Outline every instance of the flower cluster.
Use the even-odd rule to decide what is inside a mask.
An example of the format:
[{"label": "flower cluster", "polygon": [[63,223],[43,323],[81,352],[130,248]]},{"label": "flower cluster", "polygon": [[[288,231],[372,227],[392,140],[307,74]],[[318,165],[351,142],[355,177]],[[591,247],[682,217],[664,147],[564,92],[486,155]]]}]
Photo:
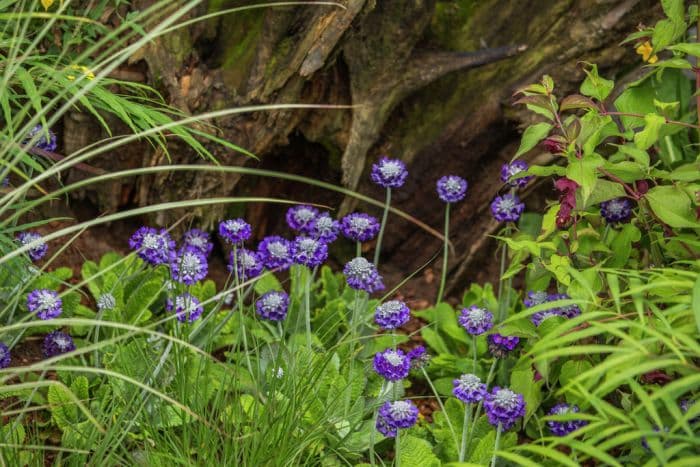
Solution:
[{"label": "flower cluster", "polygon": [[448,175],[440,178],[437,182],[437,192],[441,200],[447,203],[454,203],[460,201],[465,197],[468,185],[466,180],[456,175]]},{"label": "flower cluster", "polygon": [[343,271],[346,277],[347,282],[350,287],[357,290],[363,290],[369,293],[384,289],[383,281],[376,268],[370,261],[362,257],[357,257],[347,262]]},{"label": "flower cluster", "polygon": [[463,374],[457,379],[453,380],[453,393],[457,399],[465,403],[477,403],[483,400],[487,393],[487,389],[486,384],[482,383],[480,378],[473,374]]},{"label": "flower cluster", "polygon": [[517,195],[513,194],[506,194],[496,197],[492,202],[490,207],[493,217],[500,222],[517,222],[524,211],[525,207],[524,203],[522,203]]},{"label": "flower cluster", "polygon": [[286,318],[289,305],[289,297],[287,293],[279,291],[269,291],[261,296],[256,303],[256,311],[262,318],[272,321],[280,321]]},{"label": "flower cluster", "polygon": [[484,308],[474,305],[470,307],[462,309],[461,313],[458,319],[460,325],[466,329],[469,334],[476,336],[485,333],[493,327],[493,314]]},{"label": "flower cluster", "polygon": [[417,421],[419,412],[417,407],[410,401],[399,400],[392,402],[386,402],[379,408],[376,426],[377,430],[385,436],[390,437],[396,437],[398,429],[406,429],[412,427]]},{"label": "flower cluster", "polygon": [[238,275],[238,279],[241,281],[249,280],[259,276],[264,268],[260,255],[256,252],[243,248],[231,252],[230,258],[230,262],[228,266],[229,271],[233,272],[234,268]]},{"label": "flower cluster", "polygon": [[[556,436],[565,436],[587,425],[589,423],[585,420],[575,419],[561,421],[553,420],[547,421],[548,429]],[[564,403],[560,403],[551,408],[548,415],[566,415],[574,413],[579,413],[579,407],[576,405],[571,405]]]},{"label": "flower cluster", "polygon": [[2,342],[0,342],[0,369],[5,368],[9,366],[11,362],[11,356],[10,351],[8,346]]},{"label": "flower cluster", "polygon": [[97,307],[99,311],[104,311],[113,310],[116,306],[116,299],[112,294],[108,293],[103,293],[97,298],[96,303]]},{"label": "flower cluster", "polygon": [[385,379],[389,381],[397,381],[406,378],[410,372],[411,364],[410,358],[401,350],[386,349],[385,351],[375,354],[373,365],[376,372]]},{"label": "flower cluster", "polygon": [[516,188],[521,188],[527,185],[527,184],[534,176],[526,176],[513,179],[515,175],[528,170],[528,164],[521,160],[516,160],[511,163],[503,164],[500,174],[501,181],[511,187]]},{"label": "flower cluster", "polygon": [[[568,319],[570,319],[581,314],[580,308],[576,305],[572,304],[545,310],[537,312],[530,316],[531,321],[538,327],[545,319],[554,316],[559,316]],[[567,300],[571,298],[566,294],[548,294],[543,291],[530,291],[523,303],[529,308],[546,303],[561,300]]]},{"label": "flower cluster", "polygon": [[73,340],[71,336],[58,330],[55,330],[46,335],[43,342],[42,348],[44,356],[48,358],[75,350],[76,348]]},{"label": "flower cluster", "polygon": [[294,263],[311,267],[319,266],[325,262],[328,256],[328,247],[324,242],[310,237],[304,237],[303,236],[295,238],[292,248],[292,258]]},{"label": "flower cluster", "polygon": [[502,358],[515,349],[520,340],[518,336],[504,336],[497,333],[488,335],[487,340],[490,354],[497,358]]},{"label": "flower cluster", "polygon": [[334,242],[338,237],[341,227],[340,222],[334,219],[326,212],[325,212],[318,215],[311,225],[309,233],[312,237],[328,244]]},{"label": "flower cluster", "polygon": [[279,236],[267,236],[258,244],[258,254],[260,259],[266,268],[271,269],[277,269],[284,270],[289,268],[292,263],[292,245],[290,241]]},{"label": "flower cluster", "polygon": [[187,285],[191,285],[205,278],[208,272],[208,267],[206,255],[200,250],[193,247],[185,247],[178,255],[174,255],[171,259],[170,266],[172,279]]},{"label": "flower cluster", "polygon": [[601,214],[608,224],[624,223],[630,220],[632,213],[632,203],[628,198],[621,197],[602,202],[600,205]]},{"label": "flower cluster", "polygon": [[403,301],[397,300],[391,300],[381,304],[376,307],[374,320],[377,325],[384,329],[388,330],[395,329],[407,323],[410,317],[410,311],[407,305]]},{"label": "flower cluster", "polygon": [[166,300],[166,310],[175,313],[178,321],[183,322],[187,321],[192,322],[198,319],[203,312],[203,307],[197,298],[188,293],[185,293]]},{"label": "flower cluster", "polygon": [[373,239],[378,233],[380,229],[380,225],[377,219],[365,213],[353,213],[346,216],[342,219],[340,224],[341,230],[344,236],[349,239],[358,242],[365,242]]},{"label": "flower cluster", "polygon": [[386,157],[382,157],[378,163],[373,164],[370,176],[372,181],[376,184],[385,188],[396,188],[400,187],[404,184],[408,174],[405,164],[401,160],[395,159],[390,159]]},{"label": "flower cluster", "polygon": [[182,239],[183,248],[191,248],[196,250],[206,256],[209,256],[213,248],[213,244],[210,240],[210,234],[199,229],[192,229],[184,232]]},{"label": "flower cluster", "polygon": [[22,144],[27,144],[38,135],[40,135],[38,140],[34,143],[33,148],[35,148],[50,152],[54,152],[57,148],[57,138],[55,133],[51,129],[46,129],[40,124],[33,127],[27,134]]},{"label": "flower cluster", "polygon": [[252,228],[245,220],[239,218],[235,219],[231,219],[223,221],[219,225],[219,235],[228,243],[235,245],[241,244],[250,238],[252,234]]},{"label": "flower cluster", "polygon": [[420,369],[428,365],[430,361],[430,356],[424,346],[420,345],[407,352],[407,355],[411,363],[411,369]]},{"label": "flower cluster", "polygon": [[486,394],[484,400],[484,408],[490,424],[497,427],[499,424],[504,431],[509,430],[517,421],[517,420],[525,415],[526,407],[524,400],[523,395],[516,393],[509,389],[496,386],[492,390],[492,392]]},{"label": "flower cluster", "polygon": [[315,220],[318,214],[318,209],[308,205],[298,205],[289,209],[286,214],[286,219],[287,223],[291,229],[302,233],[309,234]]},{"label": "flower cluster", "polygon": [[28,255],[32,261],[37,261],[43,258],[48,253],[48,246],[42,239],[41,235],[35,232],[27,231],[17,234],[17,240],[23,247],[33,242],[38,242],[33,246],[28,249]]},{"label": "flower cluster", "polygon": [[129,245],[131,249],[137,251],[139,257],[148,263],[154,265],[168,263],[175,249],[175,243],[165,229],[157,230],[151,227],[141,227],[133,234],[129,240]]},{"label": "flower cluster", "polygon": [[62,301],[57,292],[47,289],[36,289],[29,293],[27,299],[27,307],[30,313],[36,313],[39,319],[46,320],[52,319],[58,317],[62,312]]}]

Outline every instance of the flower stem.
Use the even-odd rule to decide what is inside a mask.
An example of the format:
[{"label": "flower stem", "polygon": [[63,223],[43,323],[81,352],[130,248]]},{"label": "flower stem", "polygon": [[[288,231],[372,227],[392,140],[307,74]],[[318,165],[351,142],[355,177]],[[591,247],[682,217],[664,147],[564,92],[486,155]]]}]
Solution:
[{"label": "flower stem", "polygon": [[461,444],[459,452],[459,462],[463,462],[465,458],[466,453],[468,428],[470,424],[470,419],[472,410],[471,405],[467,403],[465,406],[465,413],[464,418],[462,435]]},{"label": "flower stem", "polygon": [[[468,449],[471,443],[475,428],[479,418],[481,414],[481,410],[483,405],[483,401],[480,401],[477,406],[476,412],[473,421],[472,425],[470,429],[466,447]],[[487,387],[489,386],[494,373],[496,367],[499,360],[494,358],[494,360],[490,368],[489,373],[486,379],[485,383]]]},{"label": "flower stem", "polygon": [[317,267],[314,267],[313,271],[307,268],[307,279],[305,282],[304,294],[305,314],[305,318],[307,347],[311,352],[312,344],[311,324],[310,313],[310,289],[316,273]]},{"label": "flower stem", "polygon": [[374,263],[375,267],[378,267],[382,243],[389,210],[391,201],[391,188],[387,186],[386,193],[386,199],[379,232],[376,245],[374,257]]},{"label": "flower stem", "polygon": [[433,393],[442,412],[445,417],[446,421],[451,433],[455,445],[457,445],[457,436],[453,426],[452,425],[448,413],[445,409],[440,396],[437,391],[425,369],[426,368],[420,368]]},{"label": "flower stem", "polygon": [[436,305],[440,303],[442,300],[446,282],[447,268],[448,264],[449,242],[449,229],[450,207],[450,203],[446,203],[445,213],[444,234],[443,261],[441,273],[441,279],[440,286],[436,300]]},{"label": "flower stem", "polygon": [[400,456],[400,431],[401,431],[398,427],[396,430],[397,432],[395,438],[395,465],[396,467],[400,467],[401,463]]},{"label": "flower stem", "polygon": [[473,362],[473,374],[476,374],[477,370],[477,343],[476,336],[472,336],[472,342]]},{"label": "flower stem", "polygon": [[233,246],[233,266],[235,286],[237,295],[237,306],[239,314],[240,328],[243,346],[243,351],[245,356],[247,368],[253,378],[254,375],[248,350],[248,346],[243,308],[243,302],[238,270],[238,249],[236,245]]},{"label": "flower stem", "polygon": [[499,423],[497,429],[494,450],[491,461],[491,467],[495,467],[496,466],[497,456],[496,452],[499,450],[500,444],[500,440],[502,429],[502,425],[503,424]]},{"label": "flower stem", "polygon": [[[374,408],[371,428],[370,435],[370,461],[372,466],[375,466],[375,452],[374,448],[376,432],[376,427],[378,416],[378,408]],[[386,385],[386,381],[383,381],[377,399],[380,403],[383,396]]]},{"label": "flower stem", "polygon": [[[508,247],[506,243],[503,243],[501,254],[499,278],[498,299],[499,308],[498,311],[498,321],[499,323],[503,321],[508,308],[510,297],[509,299],[511,284],[511,278],[504,282],[502,278],[505,272],[505,268],[507,259]],[[506,226],[503,233],[504,237],[510,235],[510,226]],[[506,294],[505,301],[503,296],[504,290]]]}]

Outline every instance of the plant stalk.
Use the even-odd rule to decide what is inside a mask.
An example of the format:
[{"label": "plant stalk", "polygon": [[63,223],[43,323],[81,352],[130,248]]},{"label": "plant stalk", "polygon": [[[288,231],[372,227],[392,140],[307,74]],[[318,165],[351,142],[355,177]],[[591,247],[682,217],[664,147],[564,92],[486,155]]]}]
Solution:
[{"label": "plant stalk", "polygon": [[500,444],[500,440],[502,429],[502,425],[503,424],[499,423],[497,429],[494,450],[491,461],[491,467],[495,467],[496,465],[497,460],[497,456],[496,452],[499,450]]},{"label": "plant stalk", "polygon": [[443,262],[442,266],[440,286],[436,300],[436,305],[442,301],[443,296],[446,282],[447,268],[448,264],[449,242],[449,229],[450,207],[451,203],[446,203],[445,213],[444,232]]},{"label": "plant stalk", "polygon": [[451,433],[455,445],[457,445],[457,436],[448,414],[445,408],[440,396],[437,391],[434,385],[425,368],[420,368],[433,393],[442,412],[445,417],[446,421]]},{"label": "plant stalk", "polygon": [[385,227],[387,222],[388,216],[391,200],[391,188],[387,186],[386,193],[386,197],[384,209],[381,221],[380,228],[375,249],[374,258],[374,264],[376,268],[378,268],[380,255],[384,233]]},{"label": "plant stalk", "polygon": [[467,403],[465,406],[465,412],[463,424],[463,429],[462,433],[461,444],[459,452],[459,462],[463,462],[465,458],[467,445],[467,436],[469,429],[471,413],[472,411],[471,404]]}]

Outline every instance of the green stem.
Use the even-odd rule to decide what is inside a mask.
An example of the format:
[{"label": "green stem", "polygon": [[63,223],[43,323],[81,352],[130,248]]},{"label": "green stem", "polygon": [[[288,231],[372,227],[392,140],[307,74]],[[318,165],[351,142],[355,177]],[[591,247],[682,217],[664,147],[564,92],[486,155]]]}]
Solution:
[{"label": "green stem", "polygon": [[459,462],[463,462],[465,458],[466,453],[468,428],[470,424],[470,419],[472,410],[471,409],[471,404],[465,404],[465,411],[462,434],[461,445],[459,452]]},{"label": "green stem", "polygon": [[[370,461],[372,466],[375,466],[375,452],[374,448],[376,432],[376,427],[378,415],[378,408],[376,407],[374,408],[371,428],[370,435]],[[387,381],[383,381],[381,386],[377,400],[381,401],[383,395],[385,390],[386,382]]]},{"label": "green stem", "polygon": [[396,430],[397,432],[395,438],[395,465],[396,467],[400,467],[401,463],[400,456],[400,435],[401,429],[397,428]]},{"label": "green stem", "polygon": [[243,351],[245,356],[247,368],[251,375],[251,377],[254,377],[252,366],[248,349],[248,345],[246,332],[243,302],[238,270],[238,249],[236,245],[233,246],[233,262],[234,280],[237,296],[237,305],[239,316],[241,337],[242,335]]},{"label": "green stem", "polygon": [[444,234],[443,261],[441,275],[441,279],[440,286],[437,297],[436,301],[436,305],[440,303],[442,300],[446,282],[447,268],[448,264],[449,242],[449,229],[450,207],[450,203],[446,203],[445,213]]},{"label": "green stem", "polygon": [[472,336],[472,343],[473,363],[473,374],[475,374],[476,376],[477,370],[477,343],[476,336]]},{"label": "green stem", "polygon": [[491,461],[491,467],[495,467],[496,466],[497,456],[496,452],[499,450],[500,444],[500,439],[502,430],[502,426],[499,422],[497,429],[494,450]]},{"label": "green stem", "polygon": [[[507,259],[508,247],[506,243],[503,243],[502,247],[500,263],[498,298],[499,309],[498,310],[498,323],[502,322],[505,318],[510,298],[511,278],[504,282],[502,279],[505,269]],[[506,226],[503,233],[504,237],[510,235],[510,226]],[[507,294],[504,301],[503,293],[505,289],[506,294]]]},{"label": "green stem", "polygon": [[356,244],[356,257],[360,257],[362,254],[362,250],[361,246],[362,246],[361,242],[357,241]]},{"label": "green stem", "polygon": [[307,280],[305,284],[304,294],[305,312],[306,335],[307,341],[307,347],[311,352],[312,344],[311,324],[310,315],[310,292],[311,286],[317,269],[318,268],[314,267],[313,271],[309,270],[307,272]]},{"label": "green stem", "polygon": [[[467,441],[466,449],[468,449],[471,443],[474,431],[477,423],[480,416],[483,405],[483,401],[480,401],[477,406],[476,413],[469,431],[469,435]],[[489,386],[494,373],[496,367],[499,360],[495,358],[491,366],[487,377],[485,383],[487,387]]]},{"label": "green stem", "polygon": [[440,396],[437,391],[431,379],[424,368],[421,368],[423,375],[428,383],[430,387],[445,418],[451,433],[455,446],[458,442],[456,433],[451,423],[448,412],[445,409]]},{"label": "green stem", "polygon": [[374,259],[374,264],[377,268],[379,264],[379,260],[384,233],[384,232],[387,221],[391,200],[391,188],[387,186],[386,193],[386,199],[378,236],[375,250]]}]

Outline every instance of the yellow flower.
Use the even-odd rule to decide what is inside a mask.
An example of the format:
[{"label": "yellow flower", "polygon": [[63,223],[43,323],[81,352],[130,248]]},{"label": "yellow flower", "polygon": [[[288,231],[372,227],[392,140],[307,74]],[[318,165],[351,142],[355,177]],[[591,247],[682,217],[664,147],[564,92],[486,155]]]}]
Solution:
[{"label": "yellow flower", "polygon": [[650,42],[647,41],[639,45],[636,49],[637,54],[642,55],[643,61],[647,62],[652,65],[658,61],[658,57],[656,54],[652,56],[651,55],[653,48]]},{"label": "yellow flower", "polygon": [[[72,65],[68,68],[78,71],[81,71],[89,80],[93,80],[95,77],[94,73],[87,67],[86,66]],[[67,77],[71,81],[75,79],[75,76],[69,74]]]},{"label": "yellow flower", "polygon": [[56,0],[41,0],[41,3],[43,7],[47,10],[52,6],[55,1]]}]

